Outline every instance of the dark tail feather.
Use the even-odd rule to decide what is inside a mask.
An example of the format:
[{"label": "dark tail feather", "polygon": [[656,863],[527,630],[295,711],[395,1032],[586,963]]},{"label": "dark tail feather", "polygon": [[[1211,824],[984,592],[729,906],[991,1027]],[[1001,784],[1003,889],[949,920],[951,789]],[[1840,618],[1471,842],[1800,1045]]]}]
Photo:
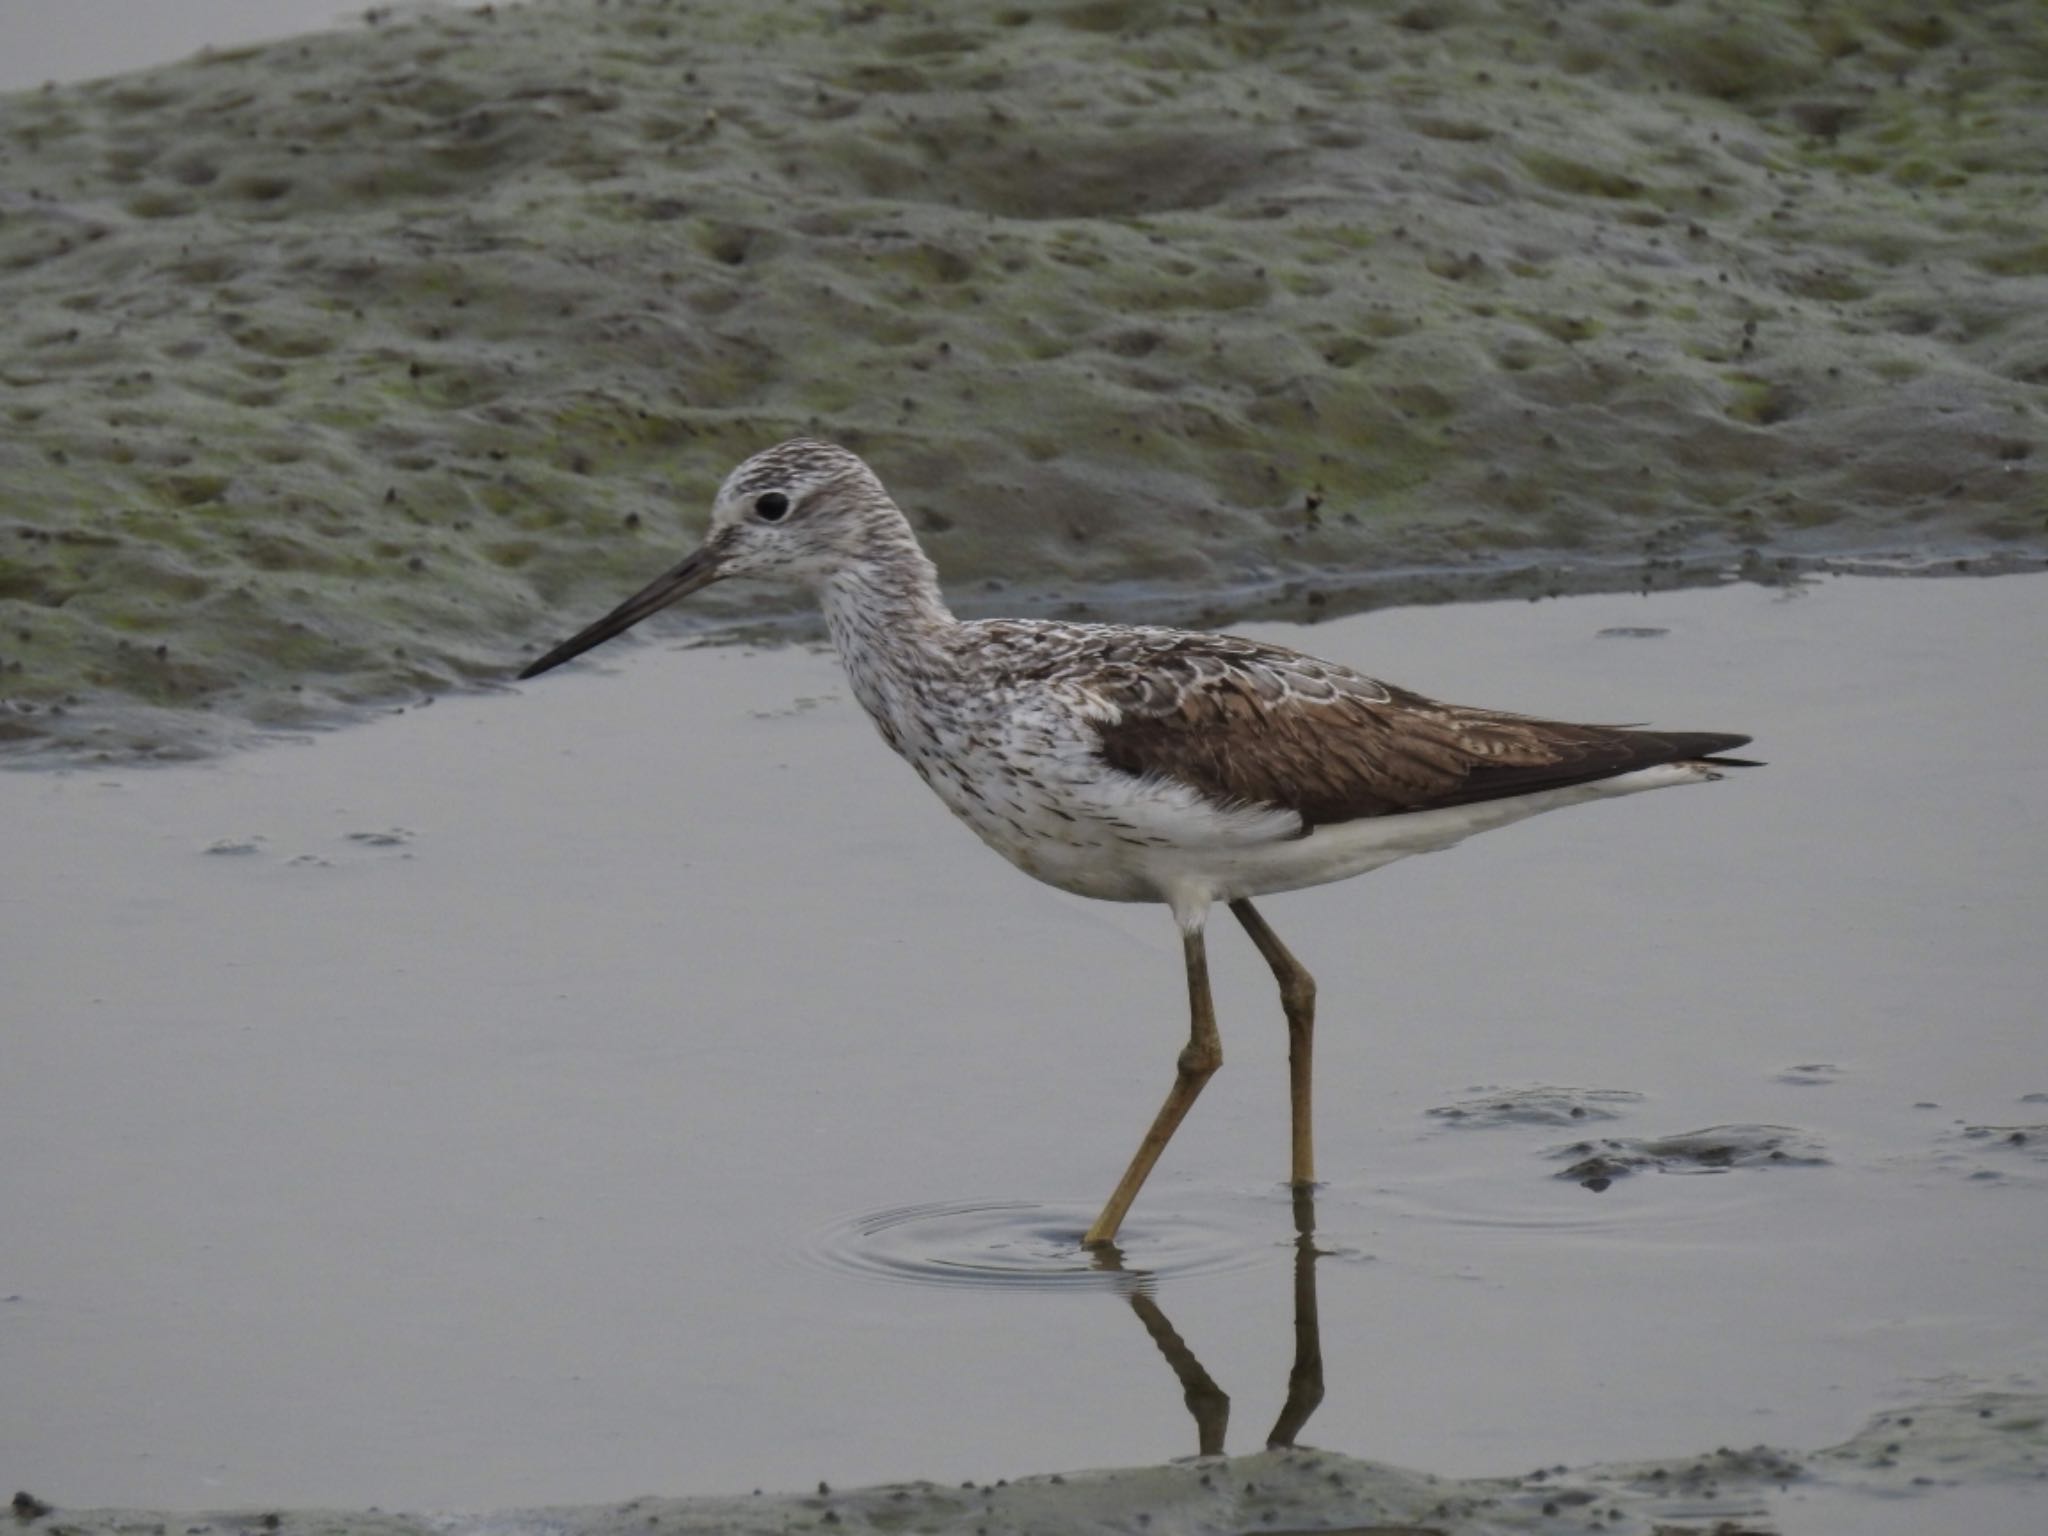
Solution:
[{"label": "dark tail feather", "polygon": [[1703,762],[1712,766],[1733,768],[1764,766],[1761,761],[1723,755],[1731,749],[1747,745],[1752,738],[1744,734],[1697,732],[1651,733],[1674,749],[1674,760]]},{"label": "dark tail feather", "polygon": [[1716,760],[1722,753],[1749,744],[1752,738],[1745,734],[1726,733],[1645,731],[1639,733],[1671,748],[1673,760]]}]

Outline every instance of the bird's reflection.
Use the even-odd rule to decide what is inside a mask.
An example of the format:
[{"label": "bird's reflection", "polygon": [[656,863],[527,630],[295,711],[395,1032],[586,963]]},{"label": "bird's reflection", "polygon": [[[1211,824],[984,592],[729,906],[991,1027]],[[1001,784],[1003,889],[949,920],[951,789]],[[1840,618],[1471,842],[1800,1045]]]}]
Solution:
[{"label": "bird's reflection", "polygon": [[1231,1399],[1216,1383],[1172,1325],[1152,1295],[1133,1286],[1125,1297],[1182,1385],[1183,1399],[1196,1422],[1199,1455],[1215,1455],[1223,1453]]},{"label": "bird's reflection", "polygon": [[[1319,1254],[1314,1245],[1315,1208],[1312,1188],[1296,1187],[1293,1192],[1293,1214],[1296,1233],[1293,1270],[1295,1347],[1285,1401],[1266,1439],[1269,1447],[1290,1448],[1324,1397],[1324,1388],[1314,1266]],[[1147,1287],[1132,1283],[1122,1292],[1183,1388],[1183,1398],[1196,1423],[1199,1455],[1223,1454],[1230,1408],[1230,1397],[1212,1378],[1174,1327]],[[1142,1271],[1125,1271],[1121,1252],[1111,1243],[1092,1250],[1098,1269],[1129,1273],[1136,1283],[1146,1278]]]}]

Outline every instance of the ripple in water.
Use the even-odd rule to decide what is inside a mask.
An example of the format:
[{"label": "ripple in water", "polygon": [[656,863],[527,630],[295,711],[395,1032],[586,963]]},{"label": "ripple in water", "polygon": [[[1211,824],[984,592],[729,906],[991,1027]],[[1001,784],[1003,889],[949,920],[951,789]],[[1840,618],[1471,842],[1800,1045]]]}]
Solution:
[{"label": "ripple in water", "polygon": [[904,1206],[849,1218],[821,1231],[809,1247],[808,1258],[827,1268],[874,1278],[928,1285],[1037,1289],[1064,1288],[1130,1289],[1160,1279],[1215,1273],[1280,1259],[1293,1236],[1291,1228],[1272,1225],[1272,1210],[1264,1207],[1252,1218],[1231,1223],[1178,1212],[1127,1221],[1115,1249],[1099,1252],[1082,1248],[1081,1239],[1095,1212],[1092,1208],[1052,1206],[1017,1200],[981,1200]]},{"label": "ripple in water", "polygon": [[1630,1182],[1624,1194],[1601,1196],[1545,1178],[1539,1183],[1501,1177],[1496,1168],[1465,1169],[1414,1179],[1379,1193],[1377,1207],[1384,1215],[1452,1229],[1621,1237],[1630,1241],[1689,1240],[1706,1221],[1741,1207],[1750,1192],[1738,1186],[1703,1187],[1697,1179],[1682,1180],[1683,1188]]}]

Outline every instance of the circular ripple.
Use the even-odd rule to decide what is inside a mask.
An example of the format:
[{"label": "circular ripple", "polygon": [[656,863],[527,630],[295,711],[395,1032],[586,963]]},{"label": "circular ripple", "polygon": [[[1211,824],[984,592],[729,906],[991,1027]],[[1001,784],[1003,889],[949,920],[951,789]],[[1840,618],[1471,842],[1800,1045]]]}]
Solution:
[{"label": "circular ripple", "polygon": [[978,1200],[904,1206],[849,1218],[819,1233],[807,1256],[824,1267],[869,1277],[916,1284],[1004,1288],[1127,1288],[1160,1279],[1214,1273],[1271,1261],[1282,1252],[1277,1230],[1254,1231],[1182,1214],[1128,1221],[1114,1249],[1085,1250],[1080,1241],[1095,1211],[1012,1200]]},{"label": "circular ripple", "polygon": [[1378,1207],[1390,1217],[1456,1229],[1623,1237],[1636,1241],[1696,1234],[1701,1223],[1741,1205],[1742,1190],[1723,1188],[1702,1189],[1690,1179],[1682,1191],[1642,1178],[1629,1180],[1603,1196],[1551,1177],[1522,1175],[1526,1182],[1504,1179],[1491,1172],[1481,1178],[1468,1172],[1416,1180],[1381,1193]]}]

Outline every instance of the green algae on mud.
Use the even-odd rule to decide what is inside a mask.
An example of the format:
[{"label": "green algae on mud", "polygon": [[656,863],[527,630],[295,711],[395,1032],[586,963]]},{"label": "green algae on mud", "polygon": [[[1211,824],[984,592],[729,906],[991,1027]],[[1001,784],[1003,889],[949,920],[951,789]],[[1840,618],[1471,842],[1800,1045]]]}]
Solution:
[{"label": "green algae on mud", "polygon": [[[2048,370],[2048,231],[2037,202],[2048,94],[2048,13],[2024,0],[1923,12],[1874,3],[1612,4],[1537,18],[1504,0],[1440,0],[1399,11],[1296,3],[1238,12],[1145,0],[1028,9],[994,2],[838,7],[545,0],[527,7],[406,13],[368,28],[213,54],[127,77],[0,97],[0,490],[0,741],[121,754],[173,752],[489,679],[674,556],[729,465],[780,435],[817,431],[868,453],[912,514],[962,605],[1095,607],[1121,591],[1229,614],[1237,592],[1370,590],[1372,572],[1399,567],[1447,596],[1671,578],[1752,549],[1795,560],[1880,550],[2035,558],[2048,546],[2048,502],[2035,481]],[[718,627],[782,599],[707,593],[695,621]]]}]

